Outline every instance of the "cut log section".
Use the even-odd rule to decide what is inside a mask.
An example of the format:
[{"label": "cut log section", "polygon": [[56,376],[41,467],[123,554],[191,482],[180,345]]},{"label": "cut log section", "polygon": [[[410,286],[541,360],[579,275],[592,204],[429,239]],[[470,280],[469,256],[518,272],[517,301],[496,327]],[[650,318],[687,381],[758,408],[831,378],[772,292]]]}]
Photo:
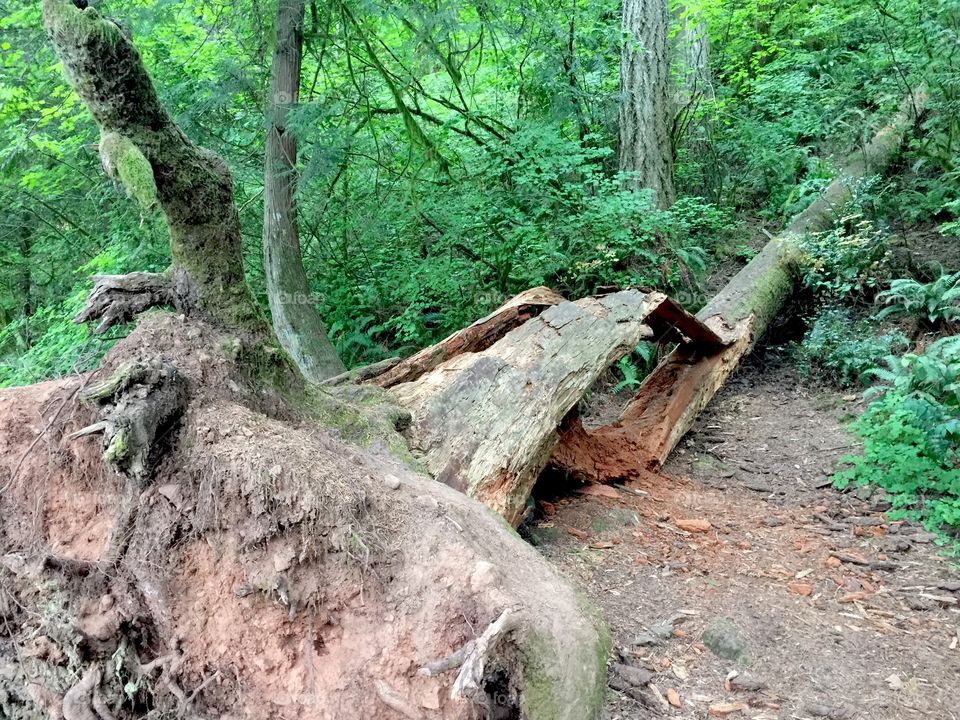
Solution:
[{"label": "cut log section", "polygon": [[[683,338],[698,338],[698,344],[719,347],[724,340],[663,295],[630,290],[574,302],[560,301],[542,308],[558,296],[538,287],[533,304],[529,290],[480,322],[416,356],[422,359],[403,364],[411,373],[442,356],[448,358],[415,380],[394,385],[389,392],[411,412],[413,420],[406,436],[413,452],[422,459],[434,477],[486,503],[514,525],[520,521],[533,486],[558,441],[557,426],[609,365],[633,350],[641,339],[655,335],[648,323]],[[504,333],[504,326],[516,323],[526,312],[537,315]],[[385,386],[392,383],[381,379],[401,367],[396,367],[374,382]]]},{"label": "cut log section", "polygon": [[562,429],[562,438],[549,463],[557,470],[584,481],[611,482],[641,478],[660,467],[700,413],[794,294],[801,251],[796,240],[803,233],[827,229],[845,203],[851,199],[858,180],[887,166],[925,103],[925,93],[919,92],[906,100],[891,124],[882,129],[866,147],[852,156],[820,198],[790,222],[785,232],[768,243],[695,317],[726,342],[720,349],[698,341],[678,347],[648,376],[616,422],[590,431],[576,418],[568,418]]}]

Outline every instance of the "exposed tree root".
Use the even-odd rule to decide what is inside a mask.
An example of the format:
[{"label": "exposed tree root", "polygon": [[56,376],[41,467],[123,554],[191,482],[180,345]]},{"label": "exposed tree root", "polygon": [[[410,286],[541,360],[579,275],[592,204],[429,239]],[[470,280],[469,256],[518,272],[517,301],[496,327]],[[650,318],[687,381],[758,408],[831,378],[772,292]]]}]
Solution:
[{"label": "exposed tree root", "polygon": [[497,619],[487,627],[483,633],[473,642],[473,647],[466,653],[459,673],[451,689],[451,698],[459,698],[472,701],[482,706],[488,705],[489,701],[485,691],[484,682],[487,665],[494,657],[499,642],[507,635],[519,627],[519,615],[511,609],[505,609]]},{"label": "exposed tree root", "polygon": [[176,299],[172,284],[166,275],[142,272],[137,272],[125,275],[98,275],[93,277],[94,287],[87,299],[83,308],[74,318],[74,323],[83,323],[100,320],[95,332],[102,333],[113,326],[133,320],[136,315],[152,307],[171,305],[177,307]]}]

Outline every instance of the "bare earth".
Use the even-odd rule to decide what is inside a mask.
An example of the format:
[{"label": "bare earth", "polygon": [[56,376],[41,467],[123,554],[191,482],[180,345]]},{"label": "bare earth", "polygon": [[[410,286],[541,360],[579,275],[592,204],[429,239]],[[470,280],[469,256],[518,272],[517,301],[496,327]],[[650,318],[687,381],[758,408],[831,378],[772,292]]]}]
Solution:
[{"label": "bare earth", "polygon": [[[527,531],[542,553],[585,590],[609,621],[620,662],[655,672],[652,682],[625,693],[610,689],[605,714],[607,720],[663,716],[681,718],[783,719],[932,718],[950,720],[960,717],[960,607],[960,574],[921,529],[886,520],[884,497],[859,491],[840,493],[825,478],[854,443],[840,420],[854,410],[853,399],[803,383],[789,366],[775,361],[766,368],[745,367],[727,384],[671,459],[664,480],[630,489],[609,488],[590,495],[545,497]],[[744,646],[740,661],[719,657],[703,643],[706,627],[724,617]],[[624,682],[611,664],[611,683],[623,689]]]}]

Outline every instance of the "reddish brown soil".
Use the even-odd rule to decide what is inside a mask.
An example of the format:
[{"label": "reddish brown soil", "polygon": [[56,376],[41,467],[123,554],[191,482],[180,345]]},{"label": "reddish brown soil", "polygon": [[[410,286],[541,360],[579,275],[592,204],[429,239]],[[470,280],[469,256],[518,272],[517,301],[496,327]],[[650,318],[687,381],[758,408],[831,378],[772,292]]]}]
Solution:
[{"label": "reddish brown soil", "polygon": [[[840,422],[854,404],[832,391],[809,388],[788,366],[775,362],[761,371],[756,365],[741,370],[719,394],[672,457],[661,480],[636,485],[634,489],[604,489],[604,494],[555,499],[529,531],[543,553],[586,589],[612,627],[621,660],[656,671],[653,684],[665,698],[671,688],[679,694],[680,709],[661,702],[649,691],[652,709],[610,689],[606,719],[649,718],[653,712],[676,718],[707,718],[712,704],[744,702],[747,707],[727,717],[760,719],[807,719],[827,711],[837,718],[924,718],[954,720],[960,716],[956,685],[960,672],[958,594],[942,588],[960,579],[957,570],[918,529],[886,520],[882,498],[861,499],[857,492],[841,493],[825,485],[825,478],[854,443]],[[716,656],[702,644],[704,628],[717,617],[730,618],[748,644],[750,660],[745,666]],[[637,636],[683,610],[689,615],[668,640],[651,646],[632,645]],[[732,669],[761,678],[766,687],[760,691],[738,691],[724,682]],[[897,565],[892,572],[831,560],[831,553],[844,553],[868,561],[886,560]],[[685,532],[686,520],[707,520],[708,532]]]}]

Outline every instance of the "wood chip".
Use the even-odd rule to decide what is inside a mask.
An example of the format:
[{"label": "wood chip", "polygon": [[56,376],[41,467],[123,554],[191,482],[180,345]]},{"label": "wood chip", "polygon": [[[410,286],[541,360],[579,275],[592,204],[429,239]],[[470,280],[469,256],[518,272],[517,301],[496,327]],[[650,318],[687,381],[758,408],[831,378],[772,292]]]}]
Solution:
[{"label": "wood chip", "polygon": [[576,491],[578,494],[611,499],[620,499],[620,493],[613,487],[606,485],[594,484],[590,484],[581,488]]},{"label": "wood chip", "polygon": [[854,592],[845,595],[838,599],[839,604],[848,604],[860,601],[864,599],[867,595],[867,592]]},{"label": "wood chip", "polygon": [[588,536],[586,532],[576,528],[567,526],[565,529],[568,534],[581,540],[586,540]]},{"label": "wood chip", "polygon": [[709,531],[713,526],[708,520],[701,518],[695,518],[691,519],[678,519],[673,522],[679,529],[693,533]]},{"label": "wood chip", "polygon": [[791,582],[786,585],[792,593],[803,596],[811,596],[813,592],[813,586],[807,583],[797,582]]},{"label": "wood chip", "polygon": [[725,717],[734,713],[744,712],[748,709],[748,705],[746,703],[739,702],[735,703],[718,703],[709,706],[708,713],[710,716],[717,717]]}]

